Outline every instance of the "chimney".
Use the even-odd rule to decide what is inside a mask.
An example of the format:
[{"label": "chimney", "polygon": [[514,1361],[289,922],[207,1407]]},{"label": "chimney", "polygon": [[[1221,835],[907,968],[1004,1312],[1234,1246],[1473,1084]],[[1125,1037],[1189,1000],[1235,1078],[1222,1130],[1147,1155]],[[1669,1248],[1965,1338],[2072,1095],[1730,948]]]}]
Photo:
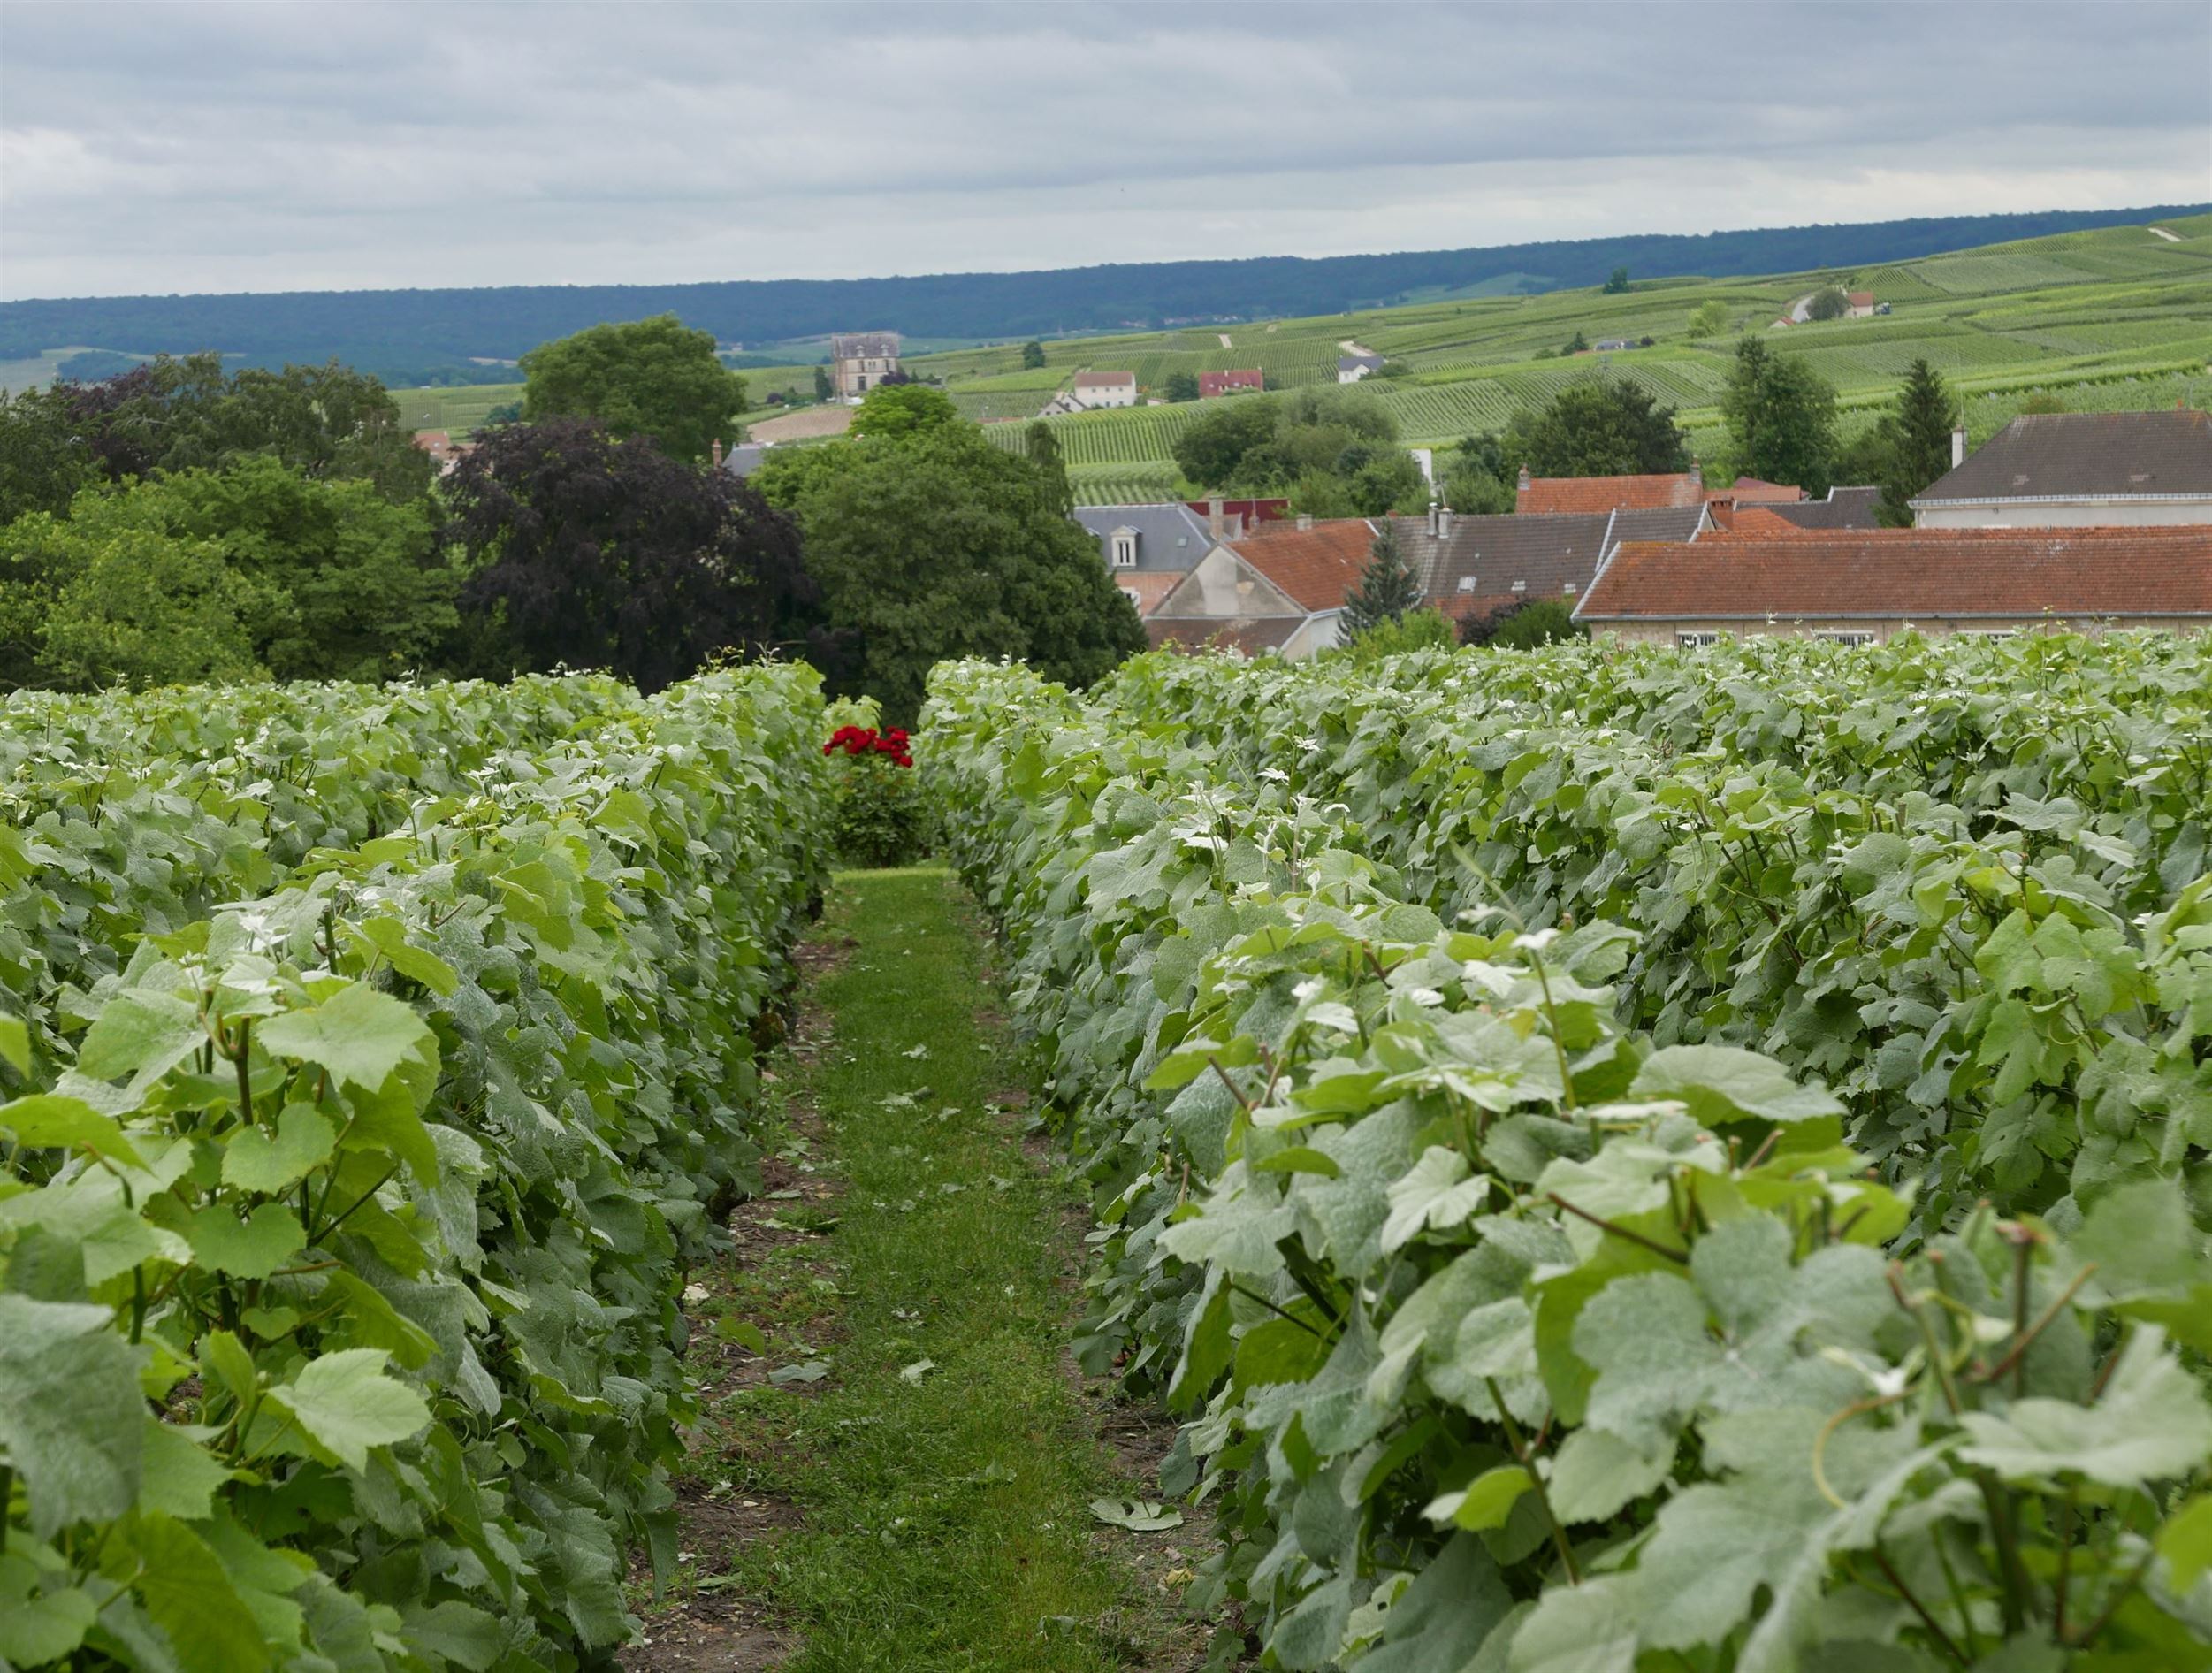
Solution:
[{"label": "chimney", "polygon": [[1518,490],[1522,493],[1527,492],[1532,485],[1532,478],[1528,467],[1524,464],[1520,470],[1518,478]]},{"label": "chimney", "polygon": [[1240,511],[1231,515],[1228,520],[1230,539],[1241,540],[1247,533],[1247,516],[1245,512]]},{"label": "chimney", "polygon": [[1688,475],[1692,486],[1702,491],[1704,485],[1704,480],[1701,463],[1693,457]]},{"label": "chimney", "polygon": [[1296,525],[1299,531],[1307,532],[1312,531],[1314,519],[1311,514],[1299,514],[1296,520]]},{"label": "chimney", "polygon": [[712,452],[713,467],[718,470],[721,467],[723,460],[722,444],[718,437],[713,440]]},{"label": "chimney", "polygon": [[1209,500],[1209,531],[1213,539],[1218,543],[1224,537],[1224,501],[1220,497],[1215,497]]},{"label": "chimney", "polygon": [[1954,428],[1951,439],[1951,462],[1954,469],[1964,463],[1966,453],[1967,433],[1964,425],[1961,424]]},{"label": "chimney", "polygon": [[1438,500],[1432,499],[1429,504],[1427,515],[1427,526],[1428,533],[1431,539],[1438,537],[1439,523],[1439,508]]}]

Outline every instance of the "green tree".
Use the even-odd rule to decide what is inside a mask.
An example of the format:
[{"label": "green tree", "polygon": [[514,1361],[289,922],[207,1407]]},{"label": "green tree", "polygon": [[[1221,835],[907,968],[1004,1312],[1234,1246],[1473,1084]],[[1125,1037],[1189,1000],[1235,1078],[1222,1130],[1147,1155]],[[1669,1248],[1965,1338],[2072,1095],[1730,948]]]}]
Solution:
[{"label": "green tree", "polygon": [[520,359],[524,376],[523,416],[531,424],[556,416],[594,418],[614,437],[649,436],[667,456],[696,462],[707,458],[713,439],[735,435],[736,416],[746,409],[744,379],[721,364],[712,332],[687,329],[673,313],[641,320],[597,325],[533,349]]},{"label": "green tree", "polygon": [[1461,623],[1461,643],[1500,649],[1525,649],[1570,638],[1587,638],[1587,630],[1572,620],[1572,606],[1561,599],[1545,598],[1525,600],[1505,607],[1484,618],[1467,617]]},{"label": "green tree", "polygon": [[815,401],[827,402],[834,396],[835,389],[828,369],[818,364],[812,371],[812,386]]},{"label": "green tree", "polygon": [[1814,294],[1806,304],[1807,318],[1813,321],[1828,321],[1844,317],[1849,311],[1850,304],[1847,294],[1838,286],[1827,286]]},{"label": "green tree", "polygon": [[1072,515],[1075,501],[1060,447],[1052,427],[1040,419],[1028,424],[1025,435],[1025,455],[1040,471],[1048,497],[1063,516]]},{"label": "green tree", "polygon": [[66,394],[57,389],[32,389],[11,393],[0,391],[0,527],[31,511],[65,512],[79,490],[91,483],[96,473],[92,454],[80,436]]},{"label": "green tree", "polygon": [[1581,330],[1577,329],[1571,339],[1564,346],[1561,351],[1563,355],[1569,355],[1579,354],[1588,350],[1590,347],[1588,340]]},{"label": "green tree", "polygon": [[1421,603],[1420,584],[1405,561],[1394,531],[1385,523],[1371,543],[1369,557],[1356,586],[1346,593],[1344,603],[1344,624],[1347,633],[1354,636],[1400,618]]},{"label": "green tree", "polygon": [[1914,358],[1893,409],[1881,424],[1888,445],[1879,516],[1888,526],[1909,527],[1913,518],[1909,501],[1950,470],[1952,433],[1958,420],[1958,404],[1942,378],[1924,357]]},{"label": "green tree", "polygon": [[1614,267],[1602,288],[1605,294],[1625,294],[1630,289],[1629,269],[1624,265]]},{"label": "green tree", "polygon": [[925,385],[881,383],[866,393],[855,410],[850,432],[856,437],[869,437],[896,442],[911,440],[959,422],[959,412],[948,394]]},{"label": "green tree", "polygon": [[221,471],[188,471],[141,485],[130,493],[133,514],[170,532],[210,542],[251,595],[266,600],[265,613],[251,622],[253,658],[278,678],[381,680],[429,665],[458,625],[458,574],[446,561],[438,534],[438,509],[426,494],[401,506],[385,500],[367,480],[318,480],[263,455],[243,460]]},{"label": "green tree", "polygon": [[1173,404],[1200,400],[1200,386],[1196,374],[1186,371],[1171,372],[1164,380],[1163,395],[1165,400]]},{"label": "green tree", "polygon": [[0,531],[0,675],[8,684],[83,691],[120,684],[134,687],[266,676],[254,655],[251,622],[278,614],[282,602],[240,577],[214,542],[169,532],[124,494],[87,488],[73,501],[67,518],[34,511]]},{"label": "green tree", "polygon": [[919,711],[928,671],[940,660],[972,655],[1021,657],[1052,679],[1086,686],[1147,644],[1137,614],[1100,563],[1095,539],[1061,512],[1044,473],[1028,460],[993,447],[973,425],[942,425],[897,443],[874,438],[835,446],[833,464],[806,487],[799,502],[809,569],[820,582],[830,628],[850,649],[842,691],[876,697],[891,724],[910,725]]},{"label": "green tree", "polygon": [[1181,432],[1173,444],[1173,455],[1182,475],[1192,482],[1209,487],[1224,487],[1240,474],[1247,455],[1273,442],[1277,432],[1277,401],[1264,397],[1249,397],[1215,403]]},{"label": "green tree", "polygon": [[1720,334],[1727,326],[1729,316],[1727,305],[1716,297],[1703,302],[1693,311],[1686,324],[1686,332],[1691,338],[1708,338]]},{"label": "green tree", "polygon": [[1455,631],[1452,621],[1432,607],[1412,609],[1354,634],[1334,653],[1346,656],[1354,664],[1363,665],[1388,657],[1422,650],[1448,650],[1455,644]]},{"label": "green tree", "polygon": [[1457,511],[1473,515],[1508,514],[1515,510],[1517,466],[1509,463],[1502,438],[1493,432],[1464,437],[1436,462],[1442,479],[1444,501]]},{"label": "green tree", "polygon": [[1688,468],[1687,436],[1674,422],[1674,409],[1659,407],[1652,394],[1637,383],[1598,376],[1568,386],[1542,409],[1522,409],[1508,424],[1502,450],[1516,477],[1521,467],[1544,477],[1602,476],[1665,473]]},{"label": "green tree", "polygon": [[1762,338],[1748,335],[1741,343],[1720,404],[1730,439],[1730,459],[1736,475],[1799,486],[1814,498],[1824,496],[1832,482],[1835,455],[1835,392],[1799,358],[1773,354]]},{"label": "green tree", "polygon": [[1044,348],[1041,341],[1034,340],[1023,345],[1021,351],[1021,365],[1026,370],[1042,369],[1046,364],[1046,355]]}]

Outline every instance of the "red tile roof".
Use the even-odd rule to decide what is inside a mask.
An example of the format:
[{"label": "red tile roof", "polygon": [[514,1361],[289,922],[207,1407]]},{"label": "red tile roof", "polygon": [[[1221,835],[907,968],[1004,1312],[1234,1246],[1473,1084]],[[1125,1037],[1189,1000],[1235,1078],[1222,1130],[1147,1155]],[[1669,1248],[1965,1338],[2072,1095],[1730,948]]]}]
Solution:
[{"label": "red tile roof", "polygon": [[1266,522],[1231,546],[1232,551],[1308,612],[1340,609],[1347,592],[1356,585],[1370,557],[1376,531],[1362,519],[1317,521],[1306,530],[1289,521]]},{"label": "red tile roof", "polygon": [[1242,369],[1217,371],[1201,372],[1199,376],[1201,398],[1212,398],[1237,390],[1259,390],[1264,388],[1264,374],[1261,369]]},{"label": "red tile roof", "polygon": [[1705,497],[1709,502],[1724,502],[1737,506],[1758,503],[1795,503],[1807,497],[1801,487],[1768,482],[1751,477],[1739,477],[1729,487],[1707,490]]},{"label": "red tile roof", "polygon": [[1077,373],[1073,379],[1073,386],[1078,388],[1095,387],[1113,388],[1135,386],[1135,377],[1133,371],[1084,371]]},{"label": "red tile roof", "polygon": [[1847,300],[1852,307],[1871,307],[1874,302],[1874,293],[1867,290],[1847,292]]},{"label": "red tile roof", "polygon": [[1621,546],[1589,591],[1577,614],[1588,621],[2018,617],[2212,616],[2212,525],[2125,528],[1933,530],[1800,530],[1787,534],[1744,530],[1746,519],[1765,525],[1781,519],[1747,510],[1732,534],[1710,535],[1690,545],[1638,543]]},{"label": "red tile roof", "polygon": [[1517,513],[1602,513],[1614,510],[1696,506],[1705,497],[1701,477],[1694,473],[1557,478],[1533,478],[1517,491]]}]

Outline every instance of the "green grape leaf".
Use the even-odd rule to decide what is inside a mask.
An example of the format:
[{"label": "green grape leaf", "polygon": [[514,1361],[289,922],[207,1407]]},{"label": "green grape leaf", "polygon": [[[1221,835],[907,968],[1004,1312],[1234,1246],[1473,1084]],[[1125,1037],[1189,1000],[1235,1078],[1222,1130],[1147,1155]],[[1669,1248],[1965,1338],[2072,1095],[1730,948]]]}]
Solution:
[{"label": "green grape leaf", "polygon": [[1667,1476],[1674,1458],[1672,1447],[1644,1452],[1606,1429],[1586,1426],[1568,1432],[1553,1459],[1547,1489],[1554,1511],[1563,1523],[1606,1522],[1635,1500],[1652,1493]]},{"label": "green grape leaf", "polygon": [[1484,1472],[1465,1488],[1440,1495],[1427,1506],[1423,1514],[1431,1521],[1452,1524],[1473,1532],[1503,1526],[1517,1501],[1535,1485],[1528,1470],[1519,1464],[1499,1465]]},{"label": "green grape leaf", "polygon": [[29,1076],[31,1067],[30,1040],[27,1026],[22,1018],[0,1013],[0,1063],[5,1063],[21,1075]]},{"label": "green grape leaf", "polygon": [[1753,1119],[1788,1123],[1842,1117],[1846,1106],[1824,1088],[1798,1084],[1781,1066],[1767,1057],[1733,1047],[1698,1044],[1662,1047],[1644,1061],[1629,1089],[1632,1097],[1681,1099],[1692,1118],[1705,1126],[1716,1126],[1739,1119]]},{"label": "green grape leaf", "polygon": [[134,1585],[150,1616],[167,1635],[184,1673],[258,1673],[271,1666],[270,1648],[260,1626],[218,1556],[204,1539],[178,1519],[156,1511],[141,1515],[129,1536],[141,1566]]},{"label": "green grape leaf", "polygon": [[76,1649],[99,1616],[92,1597],[75,1585],[34,1595],[36,1569],[28,1559],[11,1552],[0,1555],[0,1664],[19,1668],[36,1668],[60,1662]]},{"label": "green grape leaf", "polygon": [[208,1034],[195,1006],[182,997],[154,991],[131,990],[116,995],[103,1006],[79,1047],[77,1072],[95,1081],[111,1081],[127,1076],[134,1091],[149,1087],[207,1041]]},{"label": "green grape leaf", "polygon": [[2212,1493],[2197,1495],[2168,1520],[2156,1537],[2155,1548],[2167,1565],[2167,1584],[2176,1596],[2188,1593],[2212,1564]]},{"label": "green grape leaf", "polygon": [[35,1094],[0,1106],[0,1128],[10,1130],[25,1148],[80,1148],[141,1168],[146,1164],[114,1119],[79,1098],[54,1094]]},{"label": "green grape leaf", "polygon": [[137,1499],[142,1452],[144,1405],[137,1385],[136,1356],[116,1332],[113,1312],[104,1306],[42,1302],[20,1295],[0,1293],[0,1442],[27,1489],[32,1528],[43,1538],[74,1522],[118,1517]]},{"label": "green grape leaf", "polygon": [[402,1064],[436,1059],[435,1036],[422,1019],[405,1003],[355,981],[316,1006],[285,1012],[263,1021],[256,1034],[259,1043],[272,1055],[305,1061],[327,1069],[334,1079],[370,1092],[377,1092]]},{"label": "green grape leaf", "polygon": [[2115,1487],[2141,1487],[2153,1481],[2189,1476],[2212,1457],[2212,1413],[2201,1387],[2165,1348],[2163,1333],[2154,1326],[2143,1326],[2127,1342],[2108,1387],[2094,1408],[2040,1396],[2017,1400],[2004,1413],[1967,1412],[1960,1420],[1971,1438],[1960,1457],[2010,1477],[2051,1481],[2069,1473]]},{"label": "green grape leaf", "polygon": [[213,1494],[230,1477],[230,1471],[183,1429],[148,1415],[146,1423],[138,1501],[141,1509],[156,1511],[187,1521],[202,1521],[211,1514]]},{"label": "green grape leaf", "polygon": [[1384,1254],[1392,1253],[1424,1229],[1443,1230],[1462,1224],[1475,1213],[1488,1196],[1491,1182],[1487,1175],[1470,1176],[1466,1157],[1439,1145],[1427,1149],[1408,1173],[1389,1184],[1385,1193],[1391,1208],[1381,1234],[1380,1248]]},{"label": "green grape leaf", "polygon": [[225,1184],[271,1196],[286,1191],[332,1157],[337,1135],[329,1120],[310,1105],[286,1105],[278,1115],[273,1134],[266,1125],[243,1128],[232,1134],[223,1153],[222,1177]]},{"label": "green grape leaf", "polygon": [[290,1413],[319,1456],[358,1471],[365,1467],[369,1448],[403,1441],[419,1432],[430,1419],[429,1409],[416,1389],[383,1374],[387,1355],[378,1348],[353,1348],[322,1356],[309,1362],[291,1382],[270,1389],[267,1398]]},{"label": "green grape leaf", "polygon": [[263,1280],[285,1265],[304,1243],[296,1211],[280,1203],[263,1203],[242,1221],[226,1203],[217,1202],[195,1212],[186,1232],[197,1264],[209,1270],[249,1280]]}]

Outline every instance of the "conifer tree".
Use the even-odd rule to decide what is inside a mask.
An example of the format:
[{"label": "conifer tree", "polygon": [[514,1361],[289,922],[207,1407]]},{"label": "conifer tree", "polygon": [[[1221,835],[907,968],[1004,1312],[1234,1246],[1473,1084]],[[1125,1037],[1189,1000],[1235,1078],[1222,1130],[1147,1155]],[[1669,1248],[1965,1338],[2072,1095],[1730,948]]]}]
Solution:
[{"label": "conifer tree", "polygon": [[1958,405],[1942,378],[1924,357],[1914,359],[1890,416],[1886,419],[1888,467],[1884,477],[1879,516],[1888,526],[1909,527],[1913,518],[1909,501],[1951,469],[1951,434],[1958,420]]},{"label": "conifer tree", "polygon": [[1359,584],[1346,594],[1345,604],[1345,626],[1347,638],[1387,622],[1398,620],[1422,602],[1418,581],[1406,563],[1393,531],[1386,523],[1372,543],[1369,560],[1362,571]]}]

